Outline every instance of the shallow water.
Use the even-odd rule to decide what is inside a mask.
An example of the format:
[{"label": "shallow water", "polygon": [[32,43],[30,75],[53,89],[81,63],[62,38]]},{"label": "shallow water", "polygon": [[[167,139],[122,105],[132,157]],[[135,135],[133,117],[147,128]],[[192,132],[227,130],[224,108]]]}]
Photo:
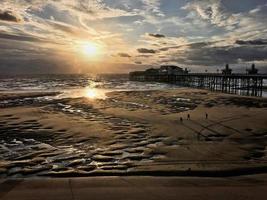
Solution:
[{"label": "shallow water", "polygon": [[[119,77],[110,79],[90,76],[91,75],[79,75],[40,75],[24,76],[0,77],[0,92],[8,93],[9,92],[16,93],[39,92],[61,92],[61,95],[55,97],[58,98],[75,98],[79,97],[100,98],[104,99],[107,92],[118,91],[130,91],[149,90],[172,89],[176,89],[180,86],[170,84],[160,83],[138,82],[128,81],[128,79],[124,77]],[[267,97],[267,91],[263,91],[263,97]],[[264,85],[267,85],[267,82],[264,82]]]},{"label": "shallow water", "polygon": [[79,97],[100,98],[105,98],[105,93],[114,91],[151,90],[167,89],[178,88],[178,86],[173,85],[169,84],[159,83],[153,83],[135,82],[129,81],[125,78],[110,79],[98,78],[87,75],[44,75],[36,76],[36,75],[32,77],[31,76],[23,77],[16,77],[0,78],[0,92],[8,93],[9,92],[16,93],[39,92],[60,92],[62,93],[55,98],[75,98]]},{"label": "shallow water", "polygon": [[[130,82],[124,79],[110,80],[101,80],[83,76],[76,76],[72,77],[68,75],[67,77],[55,78],[40,78],[6,79],[0,79],[1,91],[12,92],[42,92],[57,91],[62,93],[55,96],[16,98],[0,101],[0,107],[7,108],[29,105],[38,107],[47,114],[58,113],[80,123],[105,124],[104,130],[112,134],[108,141],[101,141],[95,136],[84,136],[70,132],[64,127],[59,129],[41,123],[38,118],[27,120],[21,119],[17,116],[7,115],[0,115],[0,177],[19,177],[40,175],[41,176],[80,176],[95,175],[103,173],[133,173],[140,167],[168,163],[166,151],[181,148],[188,143],[187,139],[182,137],[172,137],[161,133],[156,135],[152,134],[152,126],[148,123],[128,119],[103,113],[101,109],[112,107],[122,108],[128,111],[145,110],[162,115],[172,114],[194,109],[201,101],[188,93],[184,96],[176,95],[166,96],[165,94],[152,96],[159,91],[139,92],[146,90],[152,90],[178,88],[172,85],[157,83]],[[224,142],[227,134],[202,135],[204,142]],[[259,159],[265,156],[265,147],[253,150],[253,154],[248,154],[245,160]],[[84,103],[79,99],[64,99],[80,97],[96,98],[99,106],[94,107],[90,103]],[[106,98],[106,93],[113,91],[126,91],[124,96],[136,98],[121,98],[115,94],[112,98]]]}]

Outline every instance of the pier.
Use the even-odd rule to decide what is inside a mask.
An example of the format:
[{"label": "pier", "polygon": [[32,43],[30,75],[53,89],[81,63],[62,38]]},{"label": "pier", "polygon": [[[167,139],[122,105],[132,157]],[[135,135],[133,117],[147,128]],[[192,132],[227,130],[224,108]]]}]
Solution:
[{"label": "pier", "polygon": [[181,68],[173,66],[166,66],[171,68],[171,70],[162,71],[163,68],[157,69],[152,68],[145,71],[140,71],[132,72],[128,75],[131,81],[157,82],[168,83],[186,87],[190,87],[208,89],[212,91],[219,91],[221,92],[235,94],[251,96],[262,96],[263,92],[263,80],[267,78],[267,74],[258,74],[258,70],[254,67],[256,66],[252,64],[252,68],[248,70],[246,74],[234,74],[227,64],[225,68],[222,71],[222,73],[189,73],[186,68],[185,71]]}]

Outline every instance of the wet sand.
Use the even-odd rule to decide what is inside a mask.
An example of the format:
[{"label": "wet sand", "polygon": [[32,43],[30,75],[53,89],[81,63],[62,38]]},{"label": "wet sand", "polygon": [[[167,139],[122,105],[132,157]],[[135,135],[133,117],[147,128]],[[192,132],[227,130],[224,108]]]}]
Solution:
[{"label": "wet sand", "polygon": [[[0,177],[60,177],[124,175],[196,176],[204,176],[217,177],[264,173],[267,173],[267,139],[267,98],[245,97],[210,92],[203,90],[183,88],[176,90],[115,92],[109,93],[106,99],[71,98],[48,100],[43,96],[56,95],[52,93],[16,94],[5,94],[0,96],[1,103],[0,110]],[[186,120],[189,113],[190,119]],[[182,116],[183,122],[179,121]]]}]

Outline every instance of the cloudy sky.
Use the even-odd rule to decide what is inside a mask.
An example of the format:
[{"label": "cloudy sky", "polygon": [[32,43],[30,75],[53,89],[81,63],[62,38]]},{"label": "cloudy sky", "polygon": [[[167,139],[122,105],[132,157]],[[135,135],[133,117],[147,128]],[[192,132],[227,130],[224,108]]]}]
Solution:
[{"label": "cloudy sky", "polygon": [[194,71],[208,70],[215,71],[228,63],[236,69],[244,69],[254,63],[263,71],[267,68],[267,0],[0,0],[0,67],[1,73],[78,73],[93,72],[97,73],[124,72],[143,69],[147,67],[165,64],[173,64],[188,67]]}]

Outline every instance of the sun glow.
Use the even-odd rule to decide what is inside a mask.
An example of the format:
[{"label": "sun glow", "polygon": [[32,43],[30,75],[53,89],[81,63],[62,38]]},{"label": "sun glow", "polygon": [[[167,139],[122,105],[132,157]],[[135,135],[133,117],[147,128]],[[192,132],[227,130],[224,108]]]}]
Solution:
[{"label": "sun glow", "polygon": [[86,42],[81,45],[81,49],[83,54],[89,57],[96,57],[99,53],[100,50],[98,45],[96,43],[90,42]]}]

